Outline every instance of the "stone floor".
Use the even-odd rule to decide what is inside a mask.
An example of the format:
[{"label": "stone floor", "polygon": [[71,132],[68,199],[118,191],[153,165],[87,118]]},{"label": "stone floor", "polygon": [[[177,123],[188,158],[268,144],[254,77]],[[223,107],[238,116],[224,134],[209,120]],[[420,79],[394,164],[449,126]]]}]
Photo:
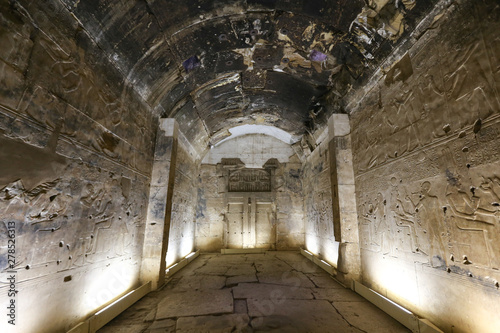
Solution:
[{"label": "stone floor", "polygon": [[298,253],[294,252],[268,252],[264,254],[231,255],[211,254],[204,254],[174,275],[161,290],[150,293],[101,329],[98,333],[145,332],[151,333],[166,332],[191,332],[195,333],[210,332],[361,332],[410,332],[407,329],[353,291],[344,288],[334,280],[325,272]]}]

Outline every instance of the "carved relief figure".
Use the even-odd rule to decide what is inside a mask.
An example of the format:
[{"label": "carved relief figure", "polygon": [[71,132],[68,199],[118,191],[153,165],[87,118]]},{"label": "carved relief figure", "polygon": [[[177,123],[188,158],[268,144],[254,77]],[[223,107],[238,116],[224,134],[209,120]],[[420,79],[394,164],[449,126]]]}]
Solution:
[{"label": "carved relief figure", "polygon": [[390,206],[396,226],[396,233],[394,234],[398,239],[395,245],[398,251],[414,253],[420,253],[420,241],[417,232],[417,226],[415,222],[415,217],[414,208],[405,189],[400,190],[399,183],[394,176],[391,180],[391,201]]},{"label": "carved relief figure", "polygon": [[[479,188],[471,186],[467,192],[460,182],[453,186],[449,185],[446,190],[446,195],[448,206],[451,210],[453,220],[458,230],[463,233],[480,232],[484,237],[483,241],[488,253],[489,267],[494,268],[500,268],[500,247],[498,244],[498,236],[500,232],[500,179],[495,176],[488,178],[482,178]],[[459,240],[465,237],[458,234],[455,238]]]},{"label": "carved relief figure", "polygon": [[112,197],[105,189],[104,185],[88,183],[83,189],[83,193],[80,200],[84,207],[82,214],[83,218],[87,217],[93,224],[92,230],[90,232],[91,236],[86,252],[87,256],[98,252],[98,245],[103,243],[101,234],[103,229],[109,229],[111,226],[113,221],[114,213],[110,213],[110,207],[112,203]]},{"label": "carved relief figure", "polygon": [[387,202],[384,198],[383,194],[379,192],[373,202],[369,201],[364,203],[363,205],[365,224],[365,228],[367,235],[363,236],[365,239],[366,246],[377,252],[381,252],[384,254],[393,254],[393,245],[392,226],[386,214],[386,206]]},{"label": "carved relief figure", "polygon": [[446,253],[444,243],[442,238],[445,233],[440,219],[437,219],[436,212],[440,212],[439,200],[437,196],[432,195],[429,193],[431,186],[430,182],[426,181],[421,184],[421,189],[418,195],[418,201],[413,203],[417,225],[417,232],[420,234],[421,246],[425,248],[420,250],[428,254],[431,260],[437,258],[439,263],[445,257]]},{"label": "carved relief figure", "polygon": [[369,249],[377,252],[379,251],[380,243],[375,234],[375,225],[376,221],[375,212],[377,209],[376,205],[369,201],[365,201],[362,206],[364,219],[361,223],[363,232],[362,233],[363,244],[365,249]]}]

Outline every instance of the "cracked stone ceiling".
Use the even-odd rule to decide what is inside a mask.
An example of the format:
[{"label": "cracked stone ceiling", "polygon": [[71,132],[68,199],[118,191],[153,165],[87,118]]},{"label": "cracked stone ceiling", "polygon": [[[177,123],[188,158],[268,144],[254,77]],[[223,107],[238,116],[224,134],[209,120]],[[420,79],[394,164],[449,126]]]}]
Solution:
[{"label": "cracked stone ceiling", "polygon": [[164,117],[178,118],[185,136],[201,151],[230,135],[228,129],[243,124],[271,125],[287,131],[298,141],[302,135],[324,127],[328,116],[337,112],[345,112],[342,106],[342,97],[351,89],[364,83],[385,57],[401,43],[426,15],[436,1],[410,0],[232,0],[197,0],[177,1],[155,0],[125,1],[96,1],[62,0],[89,34],[115,64],[126,79],[127,84],[137,90],[148,104]]}]

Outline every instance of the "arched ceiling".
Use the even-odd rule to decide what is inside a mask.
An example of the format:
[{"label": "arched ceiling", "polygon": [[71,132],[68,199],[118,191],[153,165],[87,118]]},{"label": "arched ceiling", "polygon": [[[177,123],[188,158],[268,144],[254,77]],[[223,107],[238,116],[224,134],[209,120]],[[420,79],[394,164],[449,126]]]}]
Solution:
[{"label": "arched ceiling", "polygon": [[189,140],[203,149],[231,135],[227,129],[243,124],[273,125],[296,137],[324,126],[327,118],[332,112],[342,112],[340,101],[344,94],[368,77],[377,66],[418,23],[431,8],[436,0],[182,0],[141,0],[103,1],[61,0],[80,22],[83,27],[116,65],[131,86],[138,91],[147,103],[165,117],[176,117]]}]

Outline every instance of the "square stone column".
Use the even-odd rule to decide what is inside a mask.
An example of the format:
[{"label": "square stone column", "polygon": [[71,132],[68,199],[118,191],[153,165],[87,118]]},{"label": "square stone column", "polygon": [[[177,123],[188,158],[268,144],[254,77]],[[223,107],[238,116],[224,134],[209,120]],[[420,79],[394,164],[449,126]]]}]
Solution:
[{"label": "square stone column", "polygon": [[360,281],[361,273],[361,269],[359,239],[359,232],[355,191],[355,185],[351,144],[349,118],[347,114],[335,114],[330,117],[328,124],[329,138],[329,149],[330,165],[334,230],[335,240],[340,242],[337,267],[338,273],[337,278],[349,286],[352,280]]},{"label": "square stone column", "polygon": [[174,188],[178,135],[178,125],[175,119],[160,119],[156,141],[148,207],[143,249],[142,263],[141,268],[141,283],[152,282],[152,291],[164,284],[165,276],[166,264],[172,207],[172,200]]}]

